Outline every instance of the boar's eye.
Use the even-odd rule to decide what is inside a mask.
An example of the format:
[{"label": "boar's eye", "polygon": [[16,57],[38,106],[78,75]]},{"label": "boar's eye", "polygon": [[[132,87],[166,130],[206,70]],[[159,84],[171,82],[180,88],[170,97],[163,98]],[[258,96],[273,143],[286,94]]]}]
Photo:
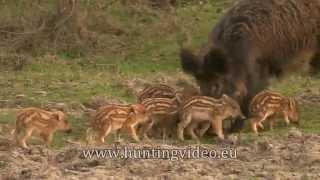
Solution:
[{"label": "boar's eye", "polygon": [[221,52],[223,51],[219,49],[212,49],[204,58],[204,63],[203,65],[204,71],[212,75],[213,74],[222,74],[226,73],[227,70],[226,67],[227,64],[226,57],[225,53]]}]

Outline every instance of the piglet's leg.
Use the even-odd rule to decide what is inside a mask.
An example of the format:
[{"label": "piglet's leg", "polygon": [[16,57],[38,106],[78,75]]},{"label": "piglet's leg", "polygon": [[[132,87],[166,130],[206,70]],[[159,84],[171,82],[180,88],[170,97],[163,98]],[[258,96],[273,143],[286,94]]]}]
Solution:
[{"label": "piglet's leg", "polygon": [[212,121],[212,125],[215,130],[216,133],[219,138],[219,139],[223,140],[224,138],[222,123],[222,119],[217,118]]},{"label": "piglet's leg", "polygon": [[264,114],[264,115],[259,122],[259,127],[261,123],[266,120],[269,116],[273,114],[272,112],[268,112]]},{"label": "piglet's leg", "polygon": [[42,132],[41,131],[40,136],[45,142],[47,146],[47,147],[51,147],[50,146],[52,142],[53,136],[53,132]]},{"label": "piglet's leg", "polygon": [[201,125],[201,129],[199,131],[199,137],[203,137],[203,136],[207,131],[210,127],[210,123],[205,123]]},{"label": "piglet's leg", "polygon": [[133,139],[137,142],[141,141],[140,140],[136,132],[136,128],[134,127],[139,123],[131,123],[127,125],[128,132]]},{"label": "piglet's leg", "polygon": [[104,130],[106,131],[101,131],[99,134],[99,139],[98,139],[100,144],[103,144],[105,141],[105,137],[107,137],[110,133],[112,129],[112,126],[110,125],[108,125],[106,129]]},{"label": "piglet's leg", "polygon": [[114,138],[116,142],[121,142],[122,140],[120,136],[120,130],[116,130],[114,133]]},{"label": "piglet's leg", "polygon": [[88,128],[86,131],[86,143],[89,144],[93,142],[93,135],[94,133],[92,128]]},{"label": "piglet's leg", "polygon": [[177,130],[177,134],[178,138],[182,141],[184,141],[184,129],[190,124],[192,120],[192,116],[189,116],[187,117],[181,121],[178,125]]},{"label": "piglet's leg", "polygon": [[195,129],[198,125],[198,123],[194,123],[196,122],[192,123],[187,127],[187,131],[188,133],[192,138],[192,139],[196,140],[200,140],[199,139],[196,135],[194,131]]},{"label": "piglet's leg", "polygon": [[49,133],[46,137],[46,143],[47,147],[50,147],[51,143],[52,145],[53,136],[53,132]]},{"label": "piglet's leg", "polygon": [[274,125],[274,119],[270,119],[269,126],[269,128],[272,132]]},{"label": "piglet's leg", "polygon": [[261,121],[260,123],[259,121],[258,126],[262,129],[264,129],[264,127]]},{"label": "piglet's leg", "polygon": [[256,134],[258,134],[258,130],[257,125],[259,121],[257,118],[252,118],[250,119],[251,127],[252,131]]},{"label": "piglet's leg", "polygon": [[154,123],[152,119],[149,120],[149,121],[144,124],[143,125],[141,129],[141,133],[144,139],[148,141],[150,141],[149,136],[148,138],[148,133],[153,126]]},{"label": "piglet's leg", "polygon": [[289,117],[287,112],[283,112],[283,114],[286,125],[289,125],[290,123]]},{"label": "piglet's leg", "polygon": [[264,121],[268,118],[274,113],[272,112],[268,112],[266,113],[265,113],[263,117],[262,117],[260,121],[257,122],[258,126],[262,129],[264,129],[264,127],[262,123]]},{"label": "piglet's leg", "polygon": [[167,137],[167,131],[165,127],[163,127],[162,130],[162,140],[165,141]]},{"label": "piglet's leg", "polygon": [[25,131],[21,138],[20,143],[19,143],[23,148],[28,149],[28,147],[26,143],[27,139],[32,135],[33,129],[34,128],[29,128],[25,129]]}]

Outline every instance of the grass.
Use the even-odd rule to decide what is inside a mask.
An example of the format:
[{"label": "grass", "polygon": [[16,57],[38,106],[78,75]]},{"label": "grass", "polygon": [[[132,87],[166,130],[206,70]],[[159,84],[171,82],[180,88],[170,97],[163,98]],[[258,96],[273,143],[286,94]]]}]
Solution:
[{"label": "grass", "polygon": [[[53,102],[63,102],[67,104],[75,102],[84,103],[94,96],[100,96],[115,97],[130,102],[134,102],[134,97],[128,93],[124,87],[119,86],[119,82],[136,78],[147,79],[151,81],[156,78],[158,73],[174,77],[181,71],[179,64],[179,39],[184,39],[187,33],[191,34],[192,46],[198,47],[207,40],[207,35],[222,12],[223,1],[210,1],[210,3],[202,5],[191,5],[183,7],[177,9],[177,16],[176,25],[172,25],[172,16],[159,12],[153,14],[141,13],[139,9],[129,10],[123,9],[118,5],[109,7],[103,14],[107,13],[112,20],[128,31],[126,35],[118,37],[100,36],[111,41],[105,47],[106,53],[102,55],[88,56],[77,55],[78,51],[63,52],[53,55],[49,53],[39,57],[35,57],[20,71],[0,71],[0,100],[7,100],[15,102],[22,106],[41,106]],[[307,77],[292,76],[279,82],[275,81],[272,88],[288,95],[294,95],[304,89],[320,87],[320,80],[313,78],[307,84]],[[66,138],[75,140],[83,138],[86,127],[87,117],[76,117],[69,114],[69,119],[75,131],[69,136],[58,132],[54,141],[54,147],[58,148],[64,146]],[[300,128],[306,132],[319,133],[320,125],[319,119],[320,115],[319,107],[303,107],[301,111],[302,124]],[[0,124],[14,124],[15,110],[0,111]],[[285,133],[288,128],[281,127],[275,129],[272,133]],[[210,138],[200,140],[204,143],[214,143],[215,141]],[[243,133],[249,133],[248,124]],[[26,96],[21,99],[16,96],[22,94]],[[123,43],[124,49],[117,47]],[[47,92],[39,95],[39,91]]]},{"label": "grass", "polygon": [[12,110],[8,110],[6,111],[1,111],[0,114],[0,124],[4,124],[9,123],[10,125],[14,125],[15,113],[16,112]]}]

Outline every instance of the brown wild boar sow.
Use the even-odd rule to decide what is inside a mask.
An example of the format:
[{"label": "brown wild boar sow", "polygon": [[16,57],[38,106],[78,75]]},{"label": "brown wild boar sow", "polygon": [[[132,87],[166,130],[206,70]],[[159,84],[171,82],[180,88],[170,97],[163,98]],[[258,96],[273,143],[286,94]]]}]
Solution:
[{"label": "brown wild boar sow", "polygon": [[250,109],[250,116],[251,126],[252,130],[256,133],[258,133],[258,127],[263,128],[262,122],[268,119],[269,121],[270,129],[273,129],[274,119],[276,116],[283,115],[284,121],[285,119],[286,124],[289,124],[291,120],[291,122],[298,123],[299,118],[296,101],[293,98],[284,96],[279,93],[273,91],[265,90],[264,90],[255,96],[250,104],[249,111]]},{"label": "brown wild boar sow", "polygon": [[229,117],[236,118],[238,117],[245,118],[242,113],[239,104],[234,100],[226,95],[223,95],[220,99],[216,99],[211,97],[203,96],[196,96],[189,99],[182,104],[179,114],[180,114],[180,121],[178,125],[177,132],[179,140],[184,140],[184,136],[183,132],[186,127],[188,132],[193,139],[199,139],[194,132],[194,130],[198,125],[199,123],[208,122],[208,126],[204,126],[200,131],[200,137],[204,134],[210,126],[210,123],[220,139],[224,139],[223,129],[222,125],[222,121]]},{"label": "brown wild boar sow", "polygon": [[169,99],[171,98],[148,98],[144,100],[143,99],[142,103],[145,108],[148,120],[144,122],[141,128],[141,133],[144,139],[150,140],[149,139],[147,135],[147,134],[151,128],[155,125],[161,129],[162,133],[162,138],[166,138],[168,132],[172,135],[173,130],[176,126],[177,121],[178,109],[179,105],[178,104],[178,100],[175,98]]},{"label": "brown wild boar sow", "polygon": [[[226,12],[215,24],[208,37],[207,41],[197,53],[189,49],[183,48],[180,53],[181,59],[181,64],[184,71],[193,75],[197,81],[203,95],[220,98],[222,94],[226,94],[238,101],[241,106],[243,112],[247,117],[249,113],[249,104],[254,96],[268,86],[271,78],[284,76],[290,71],[295,72],[310,69],[310,72],[320,72],[320,40],[319,36],[320,30],[320,0],[239,0],[235,5]],[[236,131],[241,129],[244,124],[243,120],[237,119],[232,126],[231,131]]]},{"label": "brown wild boar sow", "polygon": [[104,139],[113,131],[118,131],[121,129],[126,129],[132,138],[136,141],[141,141],[137,135],[136,130],[136,126],[140,123],[144,122],[146,118],[145,113],[145,108],[140,104],[126,105],[122,105],[110,104],[112,105],[107,105],[100,108],[96,112],[91,120],[91,127],[87,131],[87,140],[91,139],[93,133],[97,135],[97,139],[100,143],[104,143]]},{"label": "brown wild boar sow", "polygon": [[67,132],[71,132],[71,128],[68,122],[65,117],[65,114],[61,111],[48,111],[38,108],[29,107],[31,108],[26,108],[21,110],[17,115],[16,121],[15,134],[16,141],[20,146],[24,148],[28,148],[26,141],[31,135],[35,132],[39,133],[44,140],[48,146],[52,143],[53,135],[58,130]]}]

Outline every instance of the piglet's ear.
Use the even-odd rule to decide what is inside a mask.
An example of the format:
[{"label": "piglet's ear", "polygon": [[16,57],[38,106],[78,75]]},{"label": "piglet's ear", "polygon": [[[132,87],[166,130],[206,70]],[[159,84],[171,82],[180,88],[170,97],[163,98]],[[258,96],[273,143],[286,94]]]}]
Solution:
[{"label": "piglet's ear", "polygon": [[228,96],[225,94],[223,94],[222,97],[224,99],[228,99]]},{"label": "piglet's ear", "polygon": [[140,113],[144,113],[145,111],[145,107],[141,104],[133,104],[135,105],[131,105],[131,108],[132,112],[136,113],[134,114]]},{"label": "piglet's ear", "polygon": [[56,111],[52,112],[52,115],[54,119],[58,121],[62,121],[63,120],[65,115],[64,114],[62,111]]},{"label": "piglet's ear", "polygon": [[180,51],[180,55],[181,65],[184,72],[187,73],[195,75],[200,71],[201,71],[201,61],[199,59],[190,49],[182,48]]},{"label": "piglet's ear", "polygon": [[227,95],[225,94],[223,94],[222,97],[222,99],[226,102],[231,104],[232,106],[233,104],[233,99]]}]

